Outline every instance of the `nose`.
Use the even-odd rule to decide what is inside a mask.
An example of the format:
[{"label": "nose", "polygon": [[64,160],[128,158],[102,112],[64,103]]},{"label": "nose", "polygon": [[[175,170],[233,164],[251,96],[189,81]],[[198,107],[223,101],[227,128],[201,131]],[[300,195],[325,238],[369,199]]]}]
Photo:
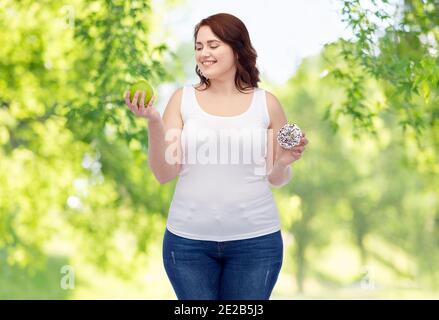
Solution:
[{"label": "nose", "polygon": [[202,48],[201,51],[201,56],[204,57],[209,57],[210,55],[210,51],[209,53],[210,48],[206,47],[204,48]]}]

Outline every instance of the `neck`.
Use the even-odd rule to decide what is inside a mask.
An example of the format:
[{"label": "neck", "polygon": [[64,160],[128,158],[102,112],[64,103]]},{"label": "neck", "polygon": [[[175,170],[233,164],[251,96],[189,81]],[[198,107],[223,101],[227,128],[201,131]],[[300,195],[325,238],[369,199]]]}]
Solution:
[{"label": "neck", "polygon": [[214,94],[218,94],[224,96],[232,96],[240,93],[240,91],[236,88],[234,80],[236,72],[236,68],[234,68],[230,70],[230,71],[223,74],[221,76],[209,79],[211,84],[210,88],[209,86],[209,91],[210,91]]}]

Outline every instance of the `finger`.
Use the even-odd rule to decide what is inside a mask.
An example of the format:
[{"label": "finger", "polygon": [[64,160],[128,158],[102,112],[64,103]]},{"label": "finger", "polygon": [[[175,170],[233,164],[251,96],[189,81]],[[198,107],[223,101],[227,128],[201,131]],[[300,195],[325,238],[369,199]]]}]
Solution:
[{"label": "finger", "polygon": [[125,101],[127,105],[133,113],[134,112],[134,108],[133,110],[134,105],[131,103],[130,98],[130,92],[128,91],[126,91],[125,97]]},{"label": "finger", "polygon": [[153,96],[149,102],[148,105],[148,107],[152,106],[154,101],[155,101],[155,96]]},{"label": "finger", "polygon": [[144,107],[145,97],[145,91],[142,91],[141,95],[140,108],[141,109],[145,108]]},{"label": "finger", "polygon": [[130,92],[128,91],[126,91],[124,97],[125,95],[125,101],[127,105],[130,105],[131,104],[130,97]]},{"label": "finger", "polygon": [[128,103],[128,106],[133,113],[136,113],[135,107],[132,103]]},{"label": "finger", "polygon": [[135,96],[134,94],[134,98],[132,102],[132,103],[134,106],[134,107],[138,108],[138,103],[137,105],[138,98],[140,91],[136,91]]},{"label": "finger", "polygon": [[144,107],[147,109],[149,109],[152,105],[154,98],[153,96],[148,102],[146,106]]},{"label": "finger", "polygon": [[147,104],[142,110],[145,115],[149,113],[151,108],[150,108],[152,105],[152,103],[155,97],[152,97]]},{"label": "finger", "polygon": [[150,111],[149,107],[147,106],[145,106],[141,109],[142,115],[149,115]]},{"label": "finger", "polygon": [[298,145],[302,146],[306,145],[308,143],[308,139],[304,138],[302,138],[300,144]]}]

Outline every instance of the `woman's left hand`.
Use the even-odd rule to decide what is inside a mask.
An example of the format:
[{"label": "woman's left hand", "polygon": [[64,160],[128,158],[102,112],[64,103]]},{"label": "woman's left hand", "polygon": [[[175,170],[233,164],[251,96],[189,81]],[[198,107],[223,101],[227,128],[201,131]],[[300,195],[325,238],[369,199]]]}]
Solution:
[{"label": "woman's left hand", "polygon": [[302,132],[302,137],[300,143],[291,149],[286,149],[282,148],[277,142],[277,149],[276,162],[282,165],[287,166],[296,161],[300,159],[303,152],[306,144],[308,144],[308,141],[306,137],[304,132]]}]

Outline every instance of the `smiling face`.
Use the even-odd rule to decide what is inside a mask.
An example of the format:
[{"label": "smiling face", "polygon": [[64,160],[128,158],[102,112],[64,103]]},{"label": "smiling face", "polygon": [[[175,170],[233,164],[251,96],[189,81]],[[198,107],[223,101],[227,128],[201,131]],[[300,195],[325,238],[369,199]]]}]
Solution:
[{"label": "smiling face", "polygon": [[[209,79],[215,79],[229,73],[236,73],[236,68],[233,50],[231,46],[219,39],[211,30],[209,26],[202,26],[199,30],[197,35],[195,47],[195,52],[196,62],[203,75]],[[206,61],[215,61],[214,63],[210,62],[205,64]]]}]

